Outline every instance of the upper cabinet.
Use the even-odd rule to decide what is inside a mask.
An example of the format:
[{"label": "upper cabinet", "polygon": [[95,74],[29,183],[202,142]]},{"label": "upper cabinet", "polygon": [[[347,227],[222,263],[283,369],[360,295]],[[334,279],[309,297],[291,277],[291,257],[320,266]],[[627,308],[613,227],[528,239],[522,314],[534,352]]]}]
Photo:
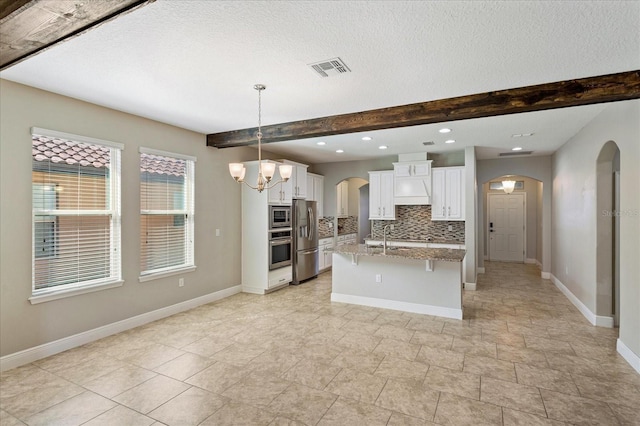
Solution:
[{"label": "upper cabinet", "polygon": [[336,191],[337,195],[336,202],[336,217],[345,217],[349,215],[348,206],[349,197],[348,193],[348,189],[349,185],[347,180],[343,180],[338,184],[336,186]]},{"label": "upper cabinet", "polygon": [[431,204],[431,160],[426,160],[422,161],[400,162],[394,163],[394,205],[424,205]]},{"label": "upper cabinet", "polygon": [[[271,188],[266,190],[268,197],[268,203],[275,205],[292,205],[292,179],[290,179],[286,182],[283,182]],[[281,178],[278,167],[276,167],[276,170],[272,179],[272,182],[277,182],[281,180]]]},{"label": "upper cabinet", "polygon": [[324,176],[311,173],[307,173],[307,183],[306,187],[307,191],[307,195],[306,199],[312,201],[317,201],[317,217],[324,217],[323,213],[324,181]]},{"label": "upper cabinet", "polygon": [[394,189],[394,171],[376,171],[374,172],[369,172],[369,220],[395,220]]},{"label": "upper cabinet", "polygon": [[287,160],[279,160],[285,164],[289,164],[293,166],[292,173],[290,180],[291,182],[292,198],[297,199],[303,199],[307,198],[307,170],[308,166],[303,164]]},{"label": "upper cabinet", "polygon": [[432,173],[432,183],[433,187],[432,196],[432,220],[459,221],[465,220],[465,167],[444,167],[440,168],[433,168]]}]

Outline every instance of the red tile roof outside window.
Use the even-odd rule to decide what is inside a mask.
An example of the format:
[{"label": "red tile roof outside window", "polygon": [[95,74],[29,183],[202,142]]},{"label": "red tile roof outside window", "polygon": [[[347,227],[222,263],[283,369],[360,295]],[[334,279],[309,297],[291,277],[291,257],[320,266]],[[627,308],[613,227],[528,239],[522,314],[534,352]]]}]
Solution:
[{"label": "red tile roof outside window", "polygon": [[[48,161],[70,165],[79,165],[87,167],[91,166],[96,168],[109,167],[109,147],[94,145],[57,138],[37,135],[32,137],[32,156],[35,161]],[[178,176],[185,176],[186,169],[184,160],[144,153],[140,158],[140,171],[149,173]]]}]

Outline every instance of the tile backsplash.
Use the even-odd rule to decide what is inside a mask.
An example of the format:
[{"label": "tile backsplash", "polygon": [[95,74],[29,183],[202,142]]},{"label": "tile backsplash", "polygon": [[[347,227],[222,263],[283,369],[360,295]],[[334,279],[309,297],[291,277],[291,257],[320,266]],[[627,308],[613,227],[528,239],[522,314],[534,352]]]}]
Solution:
[{"label": "tile backsplash", "polygon": [[334,217],[329,216],[325,216],[318,219],[318,234],[320,238],[332,237],[334,233],[333,230],[333,225]]},{"label": "tile backsplash", "polygon": [[[453,243],[464,243],[465,239],[465,221],[431,221],[431,205],[401,205],[396,207],[396,221],[384,220],[376,220],[372,221],[372,232],[373,238],[382,238],[383,229],[385,225],[391,224],[395,225],[393,231],[388,231],[387,237],[398,239],[421,240],[446,241]],[[450,225],[452,227],[452,231],[447,230]]]},{"label": "tile backsplash", "polygon": [[349,216],[347,217],[338,218],[338,235],[353,233],[358,233],[358,216]]}]

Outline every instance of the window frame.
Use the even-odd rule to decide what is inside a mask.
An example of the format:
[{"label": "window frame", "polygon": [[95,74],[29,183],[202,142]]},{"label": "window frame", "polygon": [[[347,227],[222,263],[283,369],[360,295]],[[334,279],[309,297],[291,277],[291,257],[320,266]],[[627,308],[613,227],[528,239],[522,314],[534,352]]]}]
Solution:
[{"label": "window frame", "polygon": [[[41,215],[42,219],[37,219],[34,213],[32,222],[33,228],[33,257],[38,260],[47,259],[55,259],[58,255],[58,216],[51,216]],[[50,224],[52,228],[52,240],[51,249],[46,253],[39,255],[36,249],[40,244],[36,240],[37,233],[36,232],[36,224]],[[48,210],[54,210],[57,205],[58,191],[57,192],[58,185],[56,182],[49,185],[39,183],[35,184],[32,181],[32,199],[33,197],[33,190],[34,186],[49,186],[53,193],[54,198],[53,209]],[[46,242],[41,245],[46,247]],[[43,192],[46,188],[42,188]],[[39,209],[43,211],[47,209]],[[32,205],[32,210],[34,210]]]},{"label": "window frame", "polygon": [[[102,146],[110,150],[109,162],[110,166],[108,186],[109,200],[109,208],[101,210],[90,210],[80,209],[76,210],[64,209],[59,209],[57,204],[55,209],[36,209],[33,205],[33,179],[32,183],[32,204],[31,219],[32,233],[31,237],[32,249],[32,265],[31,270],[32,274],[30,303],[35,304],[100,290],[122,286],[124,282],[122,278],[121,232],[121,159],[124,148],[123,144],[105,140],[46,129],[31,127],[31,141],[37,136],[62,139],[77,143],[82,143]],[[109,216],[109,237],[110,249],[109,254],[110,270],[110,276],[102,278],[81,281],[36,289],[35,272],[36,262],[46,258],[36,258],[35,251],[35,224],[42,221],[36,219],[43,216],[53,216],[57,227],[58,219],[63,216]],[[57,256],[58,250],[55,248],[55,252],[51,259]]]},{"label": "window frame", "polygon": [[[174,210],[153,210],[139,209],[139,222],[141,228],[143,216],[166,215],[184,215],[185,219],[185,228],[184,263],[177,265],[147,270],[143,270],[140,263],[139,282],[145,282],[169,276],[190,272],[196,270],[195,258],[195,165],[197,158],[192,156],[144,147],[139,147],[139,162],[143,154],[159,156],[182,160],[186,162],[184,185],[184,209]],[[142,234],[139,238],[140,255],[142,256]],[[143,181],[140,179],[139,192],[141,194]],[[142,194],[139,201],[142,202]]]}]

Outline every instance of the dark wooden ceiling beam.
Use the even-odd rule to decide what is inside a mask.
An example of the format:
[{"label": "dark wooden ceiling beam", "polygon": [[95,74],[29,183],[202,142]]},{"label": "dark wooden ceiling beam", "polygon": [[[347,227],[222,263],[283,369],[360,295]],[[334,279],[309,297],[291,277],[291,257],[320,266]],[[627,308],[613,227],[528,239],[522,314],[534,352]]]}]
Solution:
[{"label": "dark wooden ceiling beam", "polygon": [[0,70],[7,68],[60,43],[79,35],[99,25],[156,0],[112,0],[108,1],[94,0],[81,2],[77,1],[7,0],[0,0]]},{"label": "dark wooden ceiling beam", "polygon": [[[261,143],[266,143],[360,132],[410,126],[536,111],[634,99],[640,98],[640,70],[530,86],[412,104],[271,125],[262,126],[263,137]],[[219,148],[253,145],[257,143],[256,138],[257,128],[250,128],[207,135],[207,145]]]}]

